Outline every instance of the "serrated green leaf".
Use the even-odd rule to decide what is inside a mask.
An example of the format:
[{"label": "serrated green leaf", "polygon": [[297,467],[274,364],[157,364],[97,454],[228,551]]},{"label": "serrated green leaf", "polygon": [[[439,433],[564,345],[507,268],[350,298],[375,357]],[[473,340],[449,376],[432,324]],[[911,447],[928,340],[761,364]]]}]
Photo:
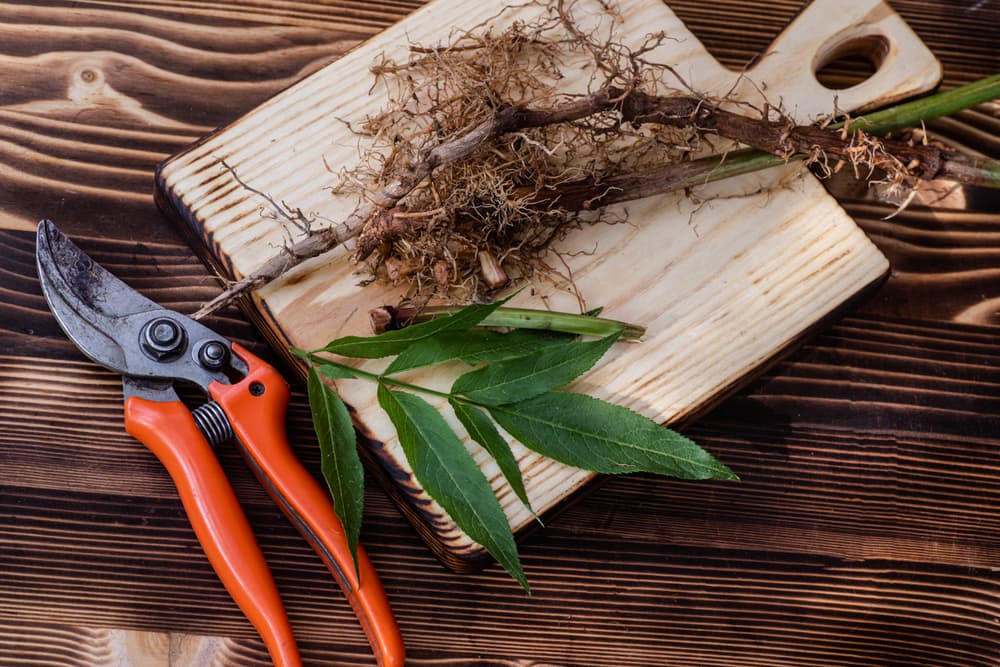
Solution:
[{"label": "serrated green leaf", "polygon": [[324,383],[315,367],[311,367],[308,375],[307,386],[309,400],[321,455],[321,471],[332,496],[334,509],[343,526],[349,547],[357,569],[357,550],[363,513],[364,491],[364,475],[356,444],[356,436],[347,407],[332,389]]},{"label": "serrated green leaf", "polygon": [[685,479],[738,479],[731,471],[691,440],[628,409],[582,394],[562,392],[551,392],[519,403],[489,407],[489,412],[499,425],[527,447],[545,456],[570,465],[597,472],[608,473],[652,472]]},{"label": "serrated green leaf", "polygon": [[517,330],[507,333],[484,329],[470,329],[466,331],[446,331],[418,341],[398,355],[385,371],[386,375],[452,360],[459,359],[471,364],[505,359],[525,355],[547,346],[562,344],[573,339],[572,335],[545,331]]},{"label": "serrated green leaf", "polygon": [[390,390],[380,382],[378,389],[378,402],[394,424],[405,455],[417,479],[430,496],[434,498],[468,536],[487,549],[525,590],[529,590],[507,519],[487,480],[459,439],[436,409],[418,396],[403,392]]},{"label": "serrated green leaf", "polygon": [[505,478],[515,493],[525,506],[534,514],[524,486],[520,469],[508,443],[497,430],[488,416],[480,408],[452,400],[451,404],[457,417],[471,438],[480,445],[493,457]]},{"label": "serrated green leaf", "polygon": [[457,312],[397,330],[389,331],[373,336],[347,336],[334,340],[316,352],[327,352],[355,358],[378,358],[400,354],[415,343],[446,331],[464,331],[476,325],[505,303],[510,297],[487,304],[474,304],[463,308]]},{"label": "serrated green leaf", "polygon": [[452,394],[464,395],[473,402],[486,405],[497,405],[522,401],[566,385],[590,369],[620,336],[620,332],[595,341],[573,341],[559,345],[544,348],[530,354],[488,365],[468,372],[456,379],[451,389]]}]

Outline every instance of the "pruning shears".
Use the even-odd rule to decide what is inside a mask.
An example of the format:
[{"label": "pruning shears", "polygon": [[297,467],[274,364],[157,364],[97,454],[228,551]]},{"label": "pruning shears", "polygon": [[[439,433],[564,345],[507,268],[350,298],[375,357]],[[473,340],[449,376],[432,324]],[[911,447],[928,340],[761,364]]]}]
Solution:
[{"label": "pruning shears", "polygon": [[[85,254],[47,219],[38,225],[36,255],[41,288],[54,315],[66,335],[93,361],[123,376],[126,430],[153,451],[171,475],[200,544],[228,592],[262,637],[276,667],[299,667],[302,662],[277,587],[248,521],[212,447],[233,439],[258,480],[319,556],[342,589],[364,629],[379,665],[387,667],[404,664],[404,646],[388,600],[370,559],[359,545],[356,566],[328,493],[295,457],[287,441],[284,422],[290,389],[278,372],[239,344],[222,337],[195,320],[162,307],[133,290]],[[182,402],[173,386],[180,381],[196,385],[206,393],[207,402],[191,410]]]}]

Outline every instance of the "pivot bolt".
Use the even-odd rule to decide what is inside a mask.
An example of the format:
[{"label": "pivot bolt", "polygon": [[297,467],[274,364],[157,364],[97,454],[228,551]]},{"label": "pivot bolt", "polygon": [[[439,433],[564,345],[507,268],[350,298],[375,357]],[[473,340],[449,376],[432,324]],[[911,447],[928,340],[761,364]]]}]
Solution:
[{"label": "pivot bolt", "polygon": [[227,346],[220,342],[216,341],[209,341],[200,347],[198,351],[198,361],[202,367],[212,371],[218,371],[225,367],[228,361],[229,353]]},{"label": "pivot bolt", "polygon": [[154,359],[161,361],[177,355],[183,350],[185,343],[185,337],[183,329],[174,321],[165,317],[161,317],[150,322],[144,328],[141,335],[141,344],[145,352]]}]

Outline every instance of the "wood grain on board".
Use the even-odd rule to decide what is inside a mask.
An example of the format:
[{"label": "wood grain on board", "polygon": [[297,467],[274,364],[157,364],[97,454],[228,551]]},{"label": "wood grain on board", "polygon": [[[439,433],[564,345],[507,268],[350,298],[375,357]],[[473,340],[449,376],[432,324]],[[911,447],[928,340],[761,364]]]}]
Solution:
[{"label": "wood grain on board", "polygon": [[[573,388],[631,408],[663,423],[685,422],[721,400],[845,302],[883,277],[888,269],[884,257],[811,175],[795,165],[704,188],[695,201],[683,194],[652,197],[617,208],[612,214],[628,219],[628,224],[591,226],[568,233],[549,261],[565,279],[536,280],[512,305],[571,311],[601,305],[606,316],[647,326],[642,344],[617,346]],[[504,0],[494,2],[441,0],[434,2],[167,163],[157,179],[166,207],[187,227],[211,262],[232,280],[244,277],[269,259],[297,231],[268,211],[269,204],[258,192],[333,225],[357,204],[356,197],[330,195],[330,165],[350,168],[360,160],[353,128],[386,104],[387,94],[368,70],[382,59],[405,60],[410,44],[445,45],[454,32],[485,24],[500,28],[516,20],[531,21],[544,11],[536,2],[515,10]],[[801,123],[838,108],[850,111],[927,90],[937,83],[941,69],[931,54],[887,5],[873,0],[816,1],[795,18],[755,66],[740,74],[719,65],[661,1],[622,4],[616,35],[637,48],[654,28],[672,37],[648,55],[651,61],[670,63],[696,91],[758,103],[778,100]],[[361,289],[350,242],[258,291],[250,308],[276,349],[316,349],[337,336],[368,333],[368,309],[400,300],[399,287],[371,285]],[[433,549],[451,566],[463,571],[483,562],[484,553],[419,486],[370,383],[339,382],[336,389],[351,407],[378,474]],[[512,442],[533,508],[541,514],[550,513],[597,475],[555,462]],[[837,92],[818,84],[812,71],[855,46],[879,40],[881,67],[868,81]],[[467,439],[467,446],[491,482],[515,532],[536,524],[485,451]],[[607,18],[599,3],[581,1],[572,6],[582,29],[600,31]],[[587,90],[586,52],[578,65],[567,64],[557,89],[569,93]],[[446,390],[460,368],[411,372],[406,380]],[[455,424],[446,400],[435,405]],[[385,367],[381,360],[364,364],[370,371]]]},{"label": "wood grain on board", "polygon": [[[362,538],[387,587],[414,665],[690,665],[995,667],[1000,648],[997,569],[1000,565],[1000,440],[996,426],[1000,400],[1000,202],[994,193],[966,187],[899,212],[847,181],[826,184],[894,266],[878,290],[748,387],[686,430],[741,474],[740,485],[692,485],[646,475],[614,478],[528,538],[520,547],[534,593],[529,599],[496,567],[463,576],[442,569],[380,490],[369,484]],[[202,557],[165,470],[122,429],[120,382],[82,357],[48,314],[34,275],[34,223],[51,216],[100,262],[150,297],[187,313],[219,291],[214,279],[151,201],[154,166],[217,126],[230,122],[417,7],[417,2],[0,2],[0,472],[0,665],[87,666],[119,663],[106,656],[149,655],[162,663],[164,645],[181,647],[167,663],[177,667],[263,667],[269,663],[262,645]],[[366,641],[330,576],[229,448],[219,453],[264,545],[309,665],[371,665]],[[995,1],[891,2],[944,65],[944,89],[997,72],[1000,8]],[[719,61],[738,70],[764,48],[804,3],[681,0],[670,6]],[[993,104],[932,125],[933,137],[999,158],[1000,111]],[[289,417],[290,437],[307,465],[319,470],[305,397],[296,390]],[[268,348],[239,313],[228,310],[208,323],[266,356]],[[78,71],[89,69],[104,82],[89,95],[75,94]],[[850,60],[827,68],[840,81],[857,76]]]}]

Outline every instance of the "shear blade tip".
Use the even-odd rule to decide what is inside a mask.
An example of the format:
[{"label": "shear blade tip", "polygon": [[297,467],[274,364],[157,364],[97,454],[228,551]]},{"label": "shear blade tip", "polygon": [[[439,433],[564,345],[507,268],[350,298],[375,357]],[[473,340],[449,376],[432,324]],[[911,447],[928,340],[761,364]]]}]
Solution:
[{"label": "shear blade tip", "polygon": [[67,238],[57,227],[54,222],[48,219],[43,219],[38,224],[36,240],[36,256],[41,260],[47,260],[47,263],[55,263],[57,259],[57,245],[68,242]]},{"label": "shear blade tip", "polygon": [[37,237],[39,241],[43,240],[47,240],[51,237],[60,233],[54,222],[48,219],[43,219],[38,223],[37,230]]}]

